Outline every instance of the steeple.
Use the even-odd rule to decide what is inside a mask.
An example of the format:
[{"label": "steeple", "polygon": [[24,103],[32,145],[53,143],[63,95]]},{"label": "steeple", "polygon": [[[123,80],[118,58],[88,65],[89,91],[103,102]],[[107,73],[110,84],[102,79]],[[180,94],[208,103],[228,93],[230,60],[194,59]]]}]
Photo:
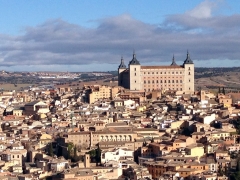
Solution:
[{"label": "steeple", "polygon": [[136,58],[135,50],[133,50],[133,58],[129,63],[129,65],[140,65],[140,63]]},{"label": "steeple", "polygon": [[190,57],[188,50],[187,51],[187,56],[185,62],[184,60],[184,64],[193,64],[193,62]]},{"label": "steeple", "polygon": [[176,61],[175,63],[174,53],[173,56],[171,66],[177,66]]},{"label": "steeple", "polygon": [[119,69],[126,69],[126,65],[124,64],[124,60],[122,56],[121,58],[121,62],[119,66]]}]

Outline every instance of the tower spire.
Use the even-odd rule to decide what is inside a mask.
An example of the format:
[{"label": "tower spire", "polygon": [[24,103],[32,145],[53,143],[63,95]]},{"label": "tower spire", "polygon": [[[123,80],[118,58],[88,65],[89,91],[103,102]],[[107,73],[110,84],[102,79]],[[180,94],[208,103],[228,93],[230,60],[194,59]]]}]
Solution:
[{"label": "tower spire", "polygon": [[126,69],[126,65],[124,64],[124,60],[122,55],[121,58],[121,62],[119,66],[119,70],[120,68],[125,69]]},{"label": "tower spire", "polygon": [[173,55],[171,66],[176,66],[177,64],[176,65],[174,54]]},{"label": "tower spire", "polygon": [[190,57],[189,52],[187,49],[187,56],[185,62],[184,60],[184,64],[193,64],[193,62]]},{"label": "tower spire", "polygon": [[136,58],[135,49],[133,49],[133,58]]}]

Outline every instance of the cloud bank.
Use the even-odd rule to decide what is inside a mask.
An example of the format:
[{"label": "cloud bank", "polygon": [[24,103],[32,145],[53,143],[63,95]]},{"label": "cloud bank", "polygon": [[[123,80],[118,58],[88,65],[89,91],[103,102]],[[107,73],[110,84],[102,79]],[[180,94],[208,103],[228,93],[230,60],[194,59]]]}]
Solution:
[{"label": "cloud bank", "polygon": [[[88,67],[103,64],[111,64],[115,66],[119,62],[122,55],[126,61],[130,61],[133,49],[135,49],[139,61],[146,64],[156,62],[160,64],[166,62],[170,62],[173,52],[177,61],[183,61],[186,55],[187,48],[189,50],[193,60],[208,61],[212,59],[217,59],[220,65],[226,60],[239,60],[240,54],[239,48],[240,46],[240,14],[234,14],[229,16],[223,15],[214,15],[214,11],[218,8],[219,2],[214,1],[204,1],[194,8],[182,14],[175,14],[166,16],[165,20],[157,25],[145,23],[132,17],[128,14],[123,14],[119,16],[96,20],[99,25],[95,28],[86,28],[75,24],[71,24],[61,19],[55,19],[49,20],[35,27],[27,27],[22,35],[15,36],[0,34],[0,66],[11,67],[16,67],[33,66],[37,70],[37,66],[42,67],[47,66],[52,67],[55,65],[61,69],[69,70],[68,67],[79,66]],[[85,71],[90,71],[90,68]]]}]

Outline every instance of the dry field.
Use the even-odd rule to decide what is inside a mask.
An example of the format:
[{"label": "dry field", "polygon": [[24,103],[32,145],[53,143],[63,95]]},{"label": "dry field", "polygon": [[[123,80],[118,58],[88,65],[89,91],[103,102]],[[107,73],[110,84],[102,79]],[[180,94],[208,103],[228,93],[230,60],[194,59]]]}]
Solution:
[{"label": "dry field", "polygon": [[203,88],[207,86],[215,86],[224,87],[232,89],[240,90],[240,73],[236,72],[225,72],[227,73],[222,73],[220,76],[219,74],[215,75],[214,74],[208,77],[200,78],[195,79],[195,87],[198,88]]},{"label": "dry field", "polygon": [[33,84],[15,84],[17,85],[13,84],[5,84],[1,83],[0,86],[0,90],[3,91],[10,91],[15,90],[18,91],[23,89],[21,88],[26,88],[32,85]]}]

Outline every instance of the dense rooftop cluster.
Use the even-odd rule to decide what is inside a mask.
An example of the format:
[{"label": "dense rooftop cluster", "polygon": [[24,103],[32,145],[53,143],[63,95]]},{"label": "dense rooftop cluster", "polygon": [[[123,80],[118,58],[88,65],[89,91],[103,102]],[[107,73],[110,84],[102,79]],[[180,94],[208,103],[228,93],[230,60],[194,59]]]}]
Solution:
[{"label": "dense rooftop cluster", "polygon": [[211,180],[223,180],[231,178],[238,179],[240,145],[239,141],[240,125],[239,114],[240,94],[236,93],[227,94],[223,91],[216,94],[203,90],[189,94],[181,94],[181,92],[168,90],[164,91],[156,90],[148,94],[141,91],[130,91],[121,87],[115,87],[99,85],[87,85],[74,90],[69,87],[63,87],[40,89],[36,87],[29,90],[8,92],[4,91],[0,94],[1,127],[0,138],[0,165],[1,169],[0,179],[13,180],[47,179],[92,180],[96,179],[100,180],[151,179],[157,179],[168,180],[172,179]]}]

